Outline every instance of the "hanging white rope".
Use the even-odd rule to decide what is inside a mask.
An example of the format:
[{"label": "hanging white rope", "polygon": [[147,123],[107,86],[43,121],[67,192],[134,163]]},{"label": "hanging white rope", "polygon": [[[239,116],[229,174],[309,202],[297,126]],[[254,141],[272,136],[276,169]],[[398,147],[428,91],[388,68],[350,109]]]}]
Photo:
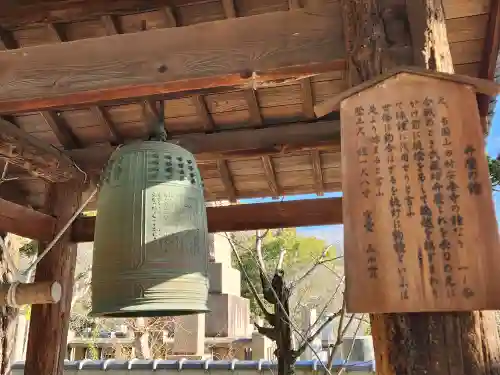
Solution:
[{"label": "hanging white rope", "polygon": [[99,184],[93,191],[90,195],[85,201],[72,216],[68,221],[61,229],[54,238],[47,246],[46,248],[37,258],[23,273],[25,275],[29,273],[44,257],[55,245],[60,238],[64,235],[67,230],[81,213],[88,204],[94,197],[97,193],[99,188]]}]

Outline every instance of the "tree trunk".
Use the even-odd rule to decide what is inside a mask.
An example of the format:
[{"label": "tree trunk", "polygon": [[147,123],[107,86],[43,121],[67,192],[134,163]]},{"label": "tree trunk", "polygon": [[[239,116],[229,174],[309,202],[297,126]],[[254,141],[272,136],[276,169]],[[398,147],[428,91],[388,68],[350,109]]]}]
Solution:
[{"label": "tree trunk", "polygon": [[276,339],[277,348],[276,353],[278,361],[278,375],[291,375],[295,373],[294,367],[295,361],[292,343],[292,333],[291,328],[289,302],[290,292],[284,281],[283,274],[278,271],[274,276],[272,282],[272,287],[279,298],[275,304],[275,330],[277,334],[277,341]]},{"label": "tree trunk", "polygon": [[134,343],[135,357],[139,359],[151,359],[151,352],[149,342],[149,334],[148,327],[149,319],[145,318],[136,318],[134,326]]},{"label": "tree trunk", "polygon": [[[445,374],[461,375],[492,374],[500,373],[497,367],[500,353],[498,335],[493,312],[464,312],[462,313],[433,313],[381,314],[371,315],[372,330],[378,374],[385,375],[426,374],[438,375]],[[341,0],[348,57],[349,81],[351,85],[367,80],[398,65],[412,65],[445,72],[454,72],[447,38],[442,5],[440,0]]]}]

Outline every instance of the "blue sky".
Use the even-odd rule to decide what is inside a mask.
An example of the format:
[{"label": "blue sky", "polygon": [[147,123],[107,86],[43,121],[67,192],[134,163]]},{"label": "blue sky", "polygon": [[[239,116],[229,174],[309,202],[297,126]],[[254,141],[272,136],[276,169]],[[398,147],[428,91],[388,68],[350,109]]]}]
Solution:
[{"label": "blue sky", "polygon": [[[315,226],[298,228],[297,231],[304,235],[310,236],[314,236],[325,239],[329,243],[337,245],[337,251],[343,251],[343,225],[331,225],[329,226]],[[500,101],[496,103],[495,114],[491,130],[487,139],[486,150],[490,156],[495,157],[500,153],[500,115]],[[342,193],[329,193],[322,197],[318,197],[314,194],[304,195],[288,196],[284,198],[284,201],[302,199],[318,199],[332,197],[340,197]],[[277,201],[270,198],[264,198],[260,199],[252,199],[242,200],[241,203],[252,203],[275,202]],[[493,196],[496,212],[500,212],[500,192],[494,192]]]},{"label": "blue sky", "polygon": [[[496,104],[495,109],[495,113],[491,130],[487,140],[486,151],[490,156],[495,157],[500,153],[500,103],[500,99]],[[497,214],[497,219],[500,211],[500,192],[494,192],[493,197]]]}]

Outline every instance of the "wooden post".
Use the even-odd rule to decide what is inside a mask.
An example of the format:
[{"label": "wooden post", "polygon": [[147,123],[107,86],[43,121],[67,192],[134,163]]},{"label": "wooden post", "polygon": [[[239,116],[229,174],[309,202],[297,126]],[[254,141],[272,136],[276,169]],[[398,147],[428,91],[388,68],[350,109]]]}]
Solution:
[{"label": "wooden post", "polygon": [[[67,336],[68,332],[75,266],[76,262],[76,245],[70,242],[71,231],[69,229],[36,267],[35,282],[46,281],[58,281],[62,287],[62,297],[60,302],[56,304],[38,305],[33,305],[31,315],[25,369],[25,374],[50,375],[61,375],[63,371],[63,363],[66,352]],[[56,233],[64,226],[79,207],[83,185],[81,181],[71,182],[51,185],[49,196],[46,203],[47,211],[57,218]],[[39,250],[43,251],[45,247],[41,245]]]},{"label": "wooden post", "polygon": [[[440,375],[448,374],[459,375],[464,374],[471,375],[496,373],[495,365],[500,359],[498,334],[493,312],[455,312],[450,313],[410,313],[372,314],[371,319],[376,359],[377,373],[383,375],[424,374]],[[368,80],[389,69],[399,65],[416,65],[424,68],[452,73],[453,69],[446,33],[441,0],[356,0],[341,0],[349,65],[349,79],[352,85]]]}]

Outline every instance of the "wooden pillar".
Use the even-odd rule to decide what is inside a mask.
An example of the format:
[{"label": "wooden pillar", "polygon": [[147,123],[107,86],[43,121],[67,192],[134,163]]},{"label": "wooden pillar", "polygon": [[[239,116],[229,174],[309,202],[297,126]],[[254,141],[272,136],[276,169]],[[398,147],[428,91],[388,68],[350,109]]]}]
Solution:
[{"label": "wooden pillar", "polygon": [[[383,375],[426,374],[438,375],[445,374],[461,375],[490,374],[499,372],[497,368],[500,357],[498,334],[493,312],[463,312],[459,313],[427,313],[375,314],[371,315],[372,332],[376,357],[377,373]],[[349,58],[349,79],[351,86],[367,80],[398,65],[413,65],[429,69],[453,73],[453,68],[445,26],[441,0],[341,0],[342,6],[345,36]]]},{"label": "wooden pillar", "polygon": [[[61,375],[63,371],[63,364],[66,351],[74,275],[77,254],[76,244],[70,242],[70,231],[69,229],[36,267],[35,281],[58,281],[62,287],[62,296],[59,303],[47,305],[32,305],[25,369],[25,374],[50,375]],[[46,211],[57,218],[56,233],[64,226],[79,207],[83,185],[81,181],[54,184],[49,188],[50,192],[46,204]],[[46,244],[40,246],[41,251],[45,250]]]}]

